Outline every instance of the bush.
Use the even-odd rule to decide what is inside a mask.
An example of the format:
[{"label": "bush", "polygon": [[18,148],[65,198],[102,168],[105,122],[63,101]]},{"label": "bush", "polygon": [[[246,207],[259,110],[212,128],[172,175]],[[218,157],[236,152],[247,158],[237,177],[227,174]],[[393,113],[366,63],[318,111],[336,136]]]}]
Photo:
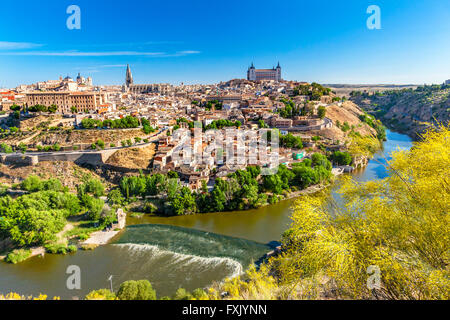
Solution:
[{"label": "bush", "polygon": [[100,290],[95,290],[90,292],[85,298],[87,300],[116,300],[116,295],[108,289],[98,289]]},{"label": "bush", "polygon": [[54,254],[60,254],[64,255],[67,254],[67,246],[64,244],[48,244],[44,246],[44,247],[47,253]]},{"label": "bush", "polygon": [[53,151],[57,151],[56,152],[61,150],[61,148],[59,144],[54,144],[52,147]]},{"label": "bush", "polygon": [[27,259],[31,256],[31,250],[29,249],[16,249],[6,255],[5,262],[16,264],[21,262]]},{"label": "bush", "polygon": [[207,299],[208,297],[207,293],[202,289],[200,288],[196,289],[192,292],[192,296],[196,299],[199,300]]},{"label": "bush", "polygon": [[319,118],[323,119],[324,117],[325,119],[326,113],[326,108],[324,106],[320,106],[318,109],[318,114]]},{"label": "bush", "polygon": [[350,165],[352,161],[352,156],[347,152],[346,152],[337,151],[332,154],[331,158],[333,162],[339,165]]},{"label": "bush", "polygon": [[83,244],[81,248],[83,250],[88,251],[96,249],[99,246],[96,244]]},{"label": "bush", "polygon": [[41,180],[38,176],[34,175],[32,175],[28,177],[21,183],[21,189],[27,191],[32,192],[36,192],[42,190],[43,186],[43,184]]},{"label": "bush", "polygon": [[0,151],[4,153],[11,153],[13,152],[12,147],[4,143],[1,143],[0,146]]},{"label": "bush", "polygon": [[119,289],[117,293],[117,298],[120,300],[156,300],[156,293],[148,280],[141,280],[137,281],[131,280],[132,281],[127,281],[121,284]]},{"label": "bush", "polygon": [[97,140],[96,144],[100,149],[104,149],[105,147],[105,142],[103,140],[99,139],[100,140]]},{"label": "bush", "polygon": [[192,294],[187,291],[187,290],[183,288],[179,288],[176,292],[173,298],[173,300],[192,300],[193,298]]}]

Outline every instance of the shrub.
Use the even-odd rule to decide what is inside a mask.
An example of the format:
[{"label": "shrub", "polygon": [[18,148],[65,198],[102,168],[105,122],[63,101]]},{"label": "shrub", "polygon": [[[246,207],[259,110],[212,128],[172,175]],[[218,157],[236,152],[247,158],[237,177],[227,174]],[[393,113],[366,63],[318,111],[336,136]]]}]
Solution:
[{"label": "shrub", "polygon": [[31,256],[31,250],[29,249],[16,249],[6,255],[5,261],[9,263],[16,264],[21,262],[27,259]]},{"label": "shrub", "polygon": [[4,143],[1,143],[0,146],[0,151],[4,153],[11,153],[13,152],[12,147]]},{"label": "shrub", "polygon": [[347,152],[346,152],[337,151],[333,153],[331,157],[332,161],[339,165],[349,165],[352,161],[352,156]]},{"label": "shrub", "polygon": [[96,144],[100,149],[104,149],[105,147],[105,142],[103,141],[104,140],[98,139],[96,143]]},{"label": "shrub", "polygon": [[67,246],[64,244],[48,244],[44,246],[44,247],[47,253],[54,254],[60,254],[64,255],[67,254]]},{"label": "shrub", "polygon": [[39,191],[43,189],[43,184],[41,180],[38,176],[34,175],[32,175],[28,177],[21,183],[21,189],[27,191],[31,192],[35,192]]},{"label": "shrub", "polygon": [[119,289],[117,293],[117,298],[121,300],[156,300],[156,293],[148,280],[141,280],[137,281],[131,280],[132,281],[127,281],[121,284]]},{"label": "shrub", "polygon": [[99,246],[96,244],[83,244],[81,247],[82,250],[88,251],[96,249]]},{"label": "shrub", "polygon": [[100,290],[95,290],[90,292],[85,298],[87,300],[116,300],[116,295],[108,289],[98,289]]},{"label": "shrub", "polygon": [[179,288],[176,292],[173,298],[175,300],[192,300],[193,298],[192,294],[187,291],[187,290],[183,288]]}]

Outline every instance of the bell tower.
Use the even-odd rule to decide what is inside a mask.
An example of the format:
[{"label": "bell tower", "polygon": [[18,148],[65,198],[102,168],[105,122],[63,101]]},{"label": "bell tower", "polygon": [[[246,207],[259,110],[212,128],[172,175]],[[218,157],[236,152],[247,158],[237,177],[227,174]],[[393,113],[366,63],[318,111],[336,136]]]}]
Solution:
[{"label": "bell tower", "polygon": [[128,66],[127,64],[126,76],[125,85],[128,87],[133,84],[133,79],[132,74],[130,68],[129,64]]}]

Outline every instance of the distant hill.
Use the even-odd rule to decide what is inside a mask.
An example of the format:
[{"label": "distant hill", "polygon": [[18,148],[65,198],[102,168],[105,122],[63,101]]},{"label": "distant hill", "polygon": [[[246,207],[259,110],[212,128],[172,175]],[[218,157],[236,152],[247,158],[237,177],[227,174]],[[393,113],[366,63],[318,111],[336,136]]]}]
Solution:
[{"label": "distant hill", "polygon": [[355,90],[350,93],[350,100],[379,119],[388,127],[399,132],[407,134],[414,139],[418,139],[418,135],[431,126],[435,126],[440,123],[447,124],[450,120],[450,85],[427,85],[414,88],[406,88],[399,90],[387,90],[380,92],[371,92]]}]

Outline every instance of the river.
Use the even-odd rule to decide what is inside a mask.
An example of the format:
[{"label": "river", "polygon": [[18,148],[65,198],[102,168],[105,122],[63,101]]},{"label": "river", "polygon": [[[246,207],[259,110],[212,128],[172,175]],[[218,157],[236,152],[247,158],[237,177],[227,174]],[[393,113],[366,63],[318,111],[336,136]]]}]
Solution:
[{"label": "river", "polygon": [[[127,222],[129,227],[117,237],[113,243],[100,247],[93,251],[82,251],[65,256],[48,254],[43,257],[34,257],[14,266],[0,261],[0,293],[16,292],[21,294],[30,295],[46,294],[50,297],[58,296],[63,299],[82,298],[91,290],[110,287],[109,276],[113,276],[112,281],[115,291],[124,280],[149,279],[159,296],[172,295],[180,286],[190,290],[200,287],[205,287],[216,281],[239,274],[253,261],[257,260],[265,253],[271,250],[272,242],[279,240],[281,235],[289,226],[291,210],[294,198],[276,204],[249,211],[219,213],[163,218],[154,217],[128,218]],[[375,155],[366,168],[357,171],[352,174],[357,181],[365,181],[384,178],[388,174],[384,166],[390,158],[390,153],[397,149],[409,149],[413,143],[408,136],[387,130],[387,139],[382,150]],[[66,281],[70,275],[65,272],[70,265],[79,266],[81,271],[81,290],[67,290]]]}]

